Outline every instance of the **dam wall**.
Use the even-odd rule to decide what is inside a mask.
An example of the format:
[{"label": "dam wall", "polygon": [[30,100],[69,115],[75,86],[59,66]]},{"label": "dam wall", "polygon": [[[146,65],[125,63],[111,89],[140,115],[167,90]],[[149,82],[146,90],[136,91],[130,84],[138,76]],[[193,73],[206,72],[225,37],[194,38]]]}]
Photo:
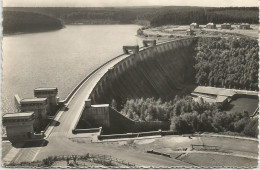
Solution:
[{"label": "dam wall", "polygon": [[134,54],[131,54],[108,70],[99,81],[93,89],[89,97],[94,104],[111,103],[112,99],[115,99],[119,104],[124,100],[132,98],[142,98],[153,97],[165,99],[171,99],[177,94],[182,93],[184,85],[193,79],[193,58],[192,58],[197,38],[195,37],[172,41],[145,48]]},{"label": "dam wall", "polygon": [[[125,99],[136,98],[159,97],[163,99],[172,99],[177,94],[183,93],[186,82],[191,84],[193,76],[193,54],[197,39],[196,37],[166,42],[148,47],[140,48],[140,51],[135,50],[133,54],[125,53],[126,57],[108,69],[93,87],[89,95],[81,112],[79,121],[91,128],[95,128],[102,127],[107,134],[114,133],[123,133],[147,131],[152,131],[160,129],[164,130],[169,129],[170,123],[161,121],[143,122],[135,121],[126,117],[108,105],[114,98],[119,106]],[[77,128],[76,124],[73,131]]]}]

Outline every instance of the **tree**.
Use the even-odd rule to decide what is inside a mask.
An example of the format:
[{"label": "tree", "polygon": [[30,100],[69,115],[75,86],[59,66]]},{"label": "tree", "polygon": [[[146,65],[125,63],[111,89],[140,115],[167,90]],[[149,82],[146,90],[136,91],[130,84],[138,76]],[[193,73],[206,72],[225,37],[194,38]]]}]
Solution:
[{"label": "tree", "polygon": [[254,119],[249,122],[245,127],[244,131],[243,132],[245,135],[253,137],[257,137],[259,132],[258,127],[258,118],[256,119]]},{"label": "tree", "polygon": [[[197,83],[203,85],[207,84],[207,82],[210,86],[225,87],[246,88],[257,89],[259,64],[258,63],[259,59],[257,51],[259,48],[256,40],[251,39],[247,38],[240,38],[239,42],[237,39],[230,38],[226,39],[220,38],[200,38],[198,43],[198,47],[196,48],[195,59],[195,63],[194,67],[196,72],[195,78]],[[214,49],[213,43],[216,44],[216,49]]]},{"label": "tree", "polygon": [[235,132],[239,132],[239,133],[243,131],[244,130],[246,125],[250,122],[250,118],[246,117],[242,119],[241,119],[234,123],[234,130]]}]

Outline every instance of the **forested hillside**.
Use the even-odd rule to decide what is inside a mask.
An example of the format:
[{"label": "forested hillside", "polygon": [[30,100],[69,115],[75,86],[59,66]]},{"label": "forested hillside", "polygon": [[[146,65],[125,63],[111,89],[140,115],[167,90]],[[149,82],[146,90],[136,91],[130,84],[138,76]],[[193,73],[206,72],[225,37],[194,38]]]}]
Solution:
[{"label": "forested hillside", "polygon": [[200,24],[205,24],[208,22],[222,23],[224,22],[239,23],[244,22],[258,24],[258,8],[251,7],[245,8],[240,7],[232,8],[228,8],[186,7],[180,7],[176,6],[164,7],[156,6],[154,7],[116,7],[118,8],[110,7],[103,8],[101,7],[92,7],[76,8],[54,7],[50,8],[46,7],[34,8],[33,7],[27,8],[18,7],[8,8],[4,8],[4,10],[34,12],[52,16],[53,17],[61,19],[67,24],[74,23],[96,24],[100,24],[104,23],[107,24],[111,23],[115,24],[131,24],[135,23],[140,24],[146,24],[151,23],[152,26],[157,26],[171,24],[189,24],[193,22],[196,22]]},{"label": "forested hillside", "polygon": [[206,24],[210,22],[213,22],[217,24],[226,23],[245,23],[258,24],[258,14],[259,16],[258,8],[200,8],[196,9],[190,8],[189,9],[177,11],[175,10],[169,10],[159,15],[154,16],[151,21],[151,25],[154,26],[158,26],[170,24],[182,25],[189,24],[193,22],[195,22],[199,24]]},{"label": "forested hillside", "polygon": [[4,34],[8,34],[20,32],[35,32],[46,31],[50,30],[61,29],[63,26],[61,21],[52,17],[40,14],[28,12],[12,11],[4,11],[3,14],[3,32]]},{"label": "forested hillside", "polygon": [[195,66],[196,74],[196,80],[197,84],[214,86],[239,89],[239,88],[243,89],[258,90],[258,78],[259,62],[259,58],[258,51],[259,53],[258,41],[256,40],[244,38],[200,38],[198,41],[197,47],[195,48],[196,52],[195,60],[196,60]]},{"label": "forested hillside", "polygon": [[177,133],[181,134],[199,132],[233,132],[237,134],[255,137],[259,136],[258,135],[258,119],[250,119],[248,112],[227,112],[223,111],[219,105],[215,104],[210,104],[205,102],[201,99],[199,102],[195,102],[192,98],[187,96],[183,98],[176,96],[174,99],[163,103],[161,99],[155,100],[154,98],[140,99],[135,99],[127,100],[121,113],[130,118],[137,121],[153,121],[157,120],[164,121],[171,121],[171,130]]}]

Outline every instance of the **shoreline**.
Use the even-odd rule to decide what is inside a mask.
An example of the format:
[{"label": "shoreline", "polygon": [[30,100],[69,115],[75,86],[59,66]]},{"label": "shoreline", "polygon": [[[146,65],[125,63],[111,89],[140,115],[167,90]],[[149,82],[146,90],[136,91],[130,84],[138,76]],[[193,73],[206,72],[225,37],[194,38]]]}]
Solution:
[{"label": "shoreline", "polygon": [[12,36],[26,34],[40,33],[49,32],[56,31],[66,28],[65,24],[64,26],[63,24],[62,28],[60,28],[49,30],[34,31],[30,32],[20,32],[8,33],[4,33],[2,34],[3,38],[5,36]]},{"label": "shoreline", "polygon": [[195,35],[188,35],[187,32],[190,28],[190,26],[188,25],[167,25],[155,27],[151,27],[147,28],[143,27],[143,29],[137,30],[139,32],[139,36],[143,38],[158,38],[163,39],[161,38],[168,39],[175,38],[196,36],[201,37],[231,37],[235,36],[246,37],[254,39],[258,39],[258,26],[260,25],[254,24],[251,25],[251,29],[246,30],[240,29],[239,30],[238,25],[232,25],[232,30],[222,29],[220,28],[220,24],[217,24],[217,29],[207,29],[205,25],[200,25],[200,28],[196,29],[193,29]]}]

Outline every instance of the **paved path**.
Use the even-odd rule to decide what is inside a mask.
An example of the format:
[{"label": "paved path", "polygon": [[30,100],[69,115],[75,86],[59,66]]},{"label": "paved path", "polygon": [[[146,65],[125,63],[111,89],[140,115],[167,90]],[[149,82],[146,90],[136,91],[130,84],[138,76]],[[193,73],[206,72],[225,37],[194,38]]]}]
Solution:
[{"label": "paved path", "polygon": [[10,163],[20,150],[21,148],[24,144],[25,143],[19,143],[19,144],[15,146],[17,147],[12,147],[11,149],[2,160],[4,161],[2,162],[9,163]]}]

